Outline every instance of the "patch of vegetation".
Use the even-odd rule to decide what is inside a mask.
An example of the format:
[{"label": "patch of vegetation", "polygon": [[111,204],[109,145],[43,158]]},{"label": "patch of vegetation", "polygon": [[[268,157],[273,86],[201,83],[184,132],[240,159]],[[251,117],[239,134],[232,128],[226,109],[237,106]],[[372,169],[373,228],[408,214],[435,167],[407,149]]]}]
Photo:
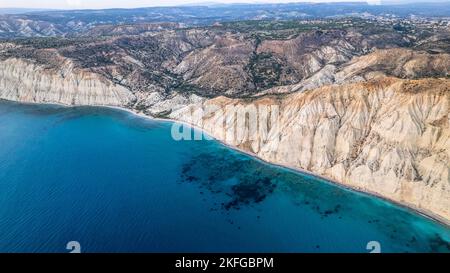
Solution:
[{"label": "patch of vegetation", "polygon": [[115,64],[108,55],[114,53],[115,49],[113,45],[107,44],[97,44],[95,45],[89,45],[84,47],[80,47],[75,50],[65,50],[61,51],[62,55],[69,58],[73,59],[79,63],[80,63],[83,68],[90,68],[94,67],[105,66]]},{"label": "patch of vegetation", "polygon": [[176,86],[174,86],[174,90],[180,93],[185,94],[193,94],[204,97],[209,98],[213,98],[217,96],[219,92],[218,90],[210,89],[205,89],[199,86],[185,82],[181,82]]},{"label": "patch of vegetation", "polygon": [[276,60],[276,58],[270,53],[254,53],[251,57],[249,63],[246,68],[246,72],[250,74],[254,84],[257,89],[261,89],[270,88],[277,85],[280,80],[282,69],[282,64]]},{"label": "patch of vegetation", "polygon": [[71,38],[49,37],[38,37],[36,38],[20,38],[11,40],[8,42],[12,42],[18,45],[35,48],[36,49],[45,49],[54,48],[56,49],[71,46],[77,46],[90,43],[102,40],[98,38]]},{"label": "patch of vegetation", "polygon": [[289,39],[295,37],[301,33],[317,30],[344,30],[354,28],[368,33],[375,34],[385,32],[393,32],[391,26],[381,24],[375,21],[354,17],[350,17],[346,18],[330,19],[308,20],[249,20],[243,21],[225,22],[218,26],[214,26],[213,29],[218,29],[228,31],[235,33],[245,33],[254,38],[257,37],[262,40]]}]

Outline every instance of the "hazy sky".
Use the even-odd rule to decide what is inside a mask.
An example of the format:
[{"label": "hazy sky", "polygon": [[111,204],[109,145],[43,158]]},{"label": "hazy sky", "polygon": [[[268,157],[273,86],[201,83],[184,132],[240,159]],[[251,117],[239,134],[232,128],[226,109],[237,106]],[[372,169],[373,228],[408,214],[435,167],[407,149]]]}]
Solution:
[{"label": "hazy sky", "polygon": [[[19,8],[42,8],[65,9],[101,8],[114,8],[118,7],[123,8],[156,6],[162,6],[186,4],[206,2],[237,3],[241,2],[250,3],[266,3],[268,2],[273,3],[296,2],[341,2],[345,1],[350,2],[360,2],[365,0],[0,0],[0,8],[10,7]],[[376,3],[381,0],[368,0],[368,2]]]}]

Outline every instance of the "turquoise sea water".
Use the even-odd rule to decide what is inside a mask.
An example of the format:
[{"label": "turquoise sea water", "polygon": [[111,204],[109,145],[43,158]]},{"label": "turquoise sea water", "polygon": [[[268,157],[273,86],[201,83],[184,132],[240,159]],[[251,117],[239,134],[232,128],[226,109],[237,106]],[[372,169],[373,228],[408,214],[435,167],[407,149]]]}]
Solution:
[{"label": "turquoise sea water", "polygon": [[266,164],[228,148],[215,141],[173,141],[170,133],[171,123],[147,120],[123,111],[102,108],[82,107],[69,108],[45,105],[26,105],[0,101],[0,252],[68,252],[65,245],[70,241],[79,241],[83,252],[358,252],[368,252],[365,247],[369,241],[380,241],[382,252],[450,252],[450,229],[410,211],[374,197],[347,190],[313,177]]}]

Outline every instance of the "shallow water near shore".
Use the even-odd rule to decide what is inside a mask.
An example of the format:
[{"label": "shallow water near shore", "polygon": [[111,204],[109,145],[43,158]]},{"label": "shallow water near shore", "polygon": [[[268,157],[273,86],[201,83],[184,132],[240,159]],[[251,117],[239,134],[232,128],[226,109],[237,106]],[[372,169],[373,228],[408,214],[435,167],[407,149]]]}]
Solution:
[{"label": "shallow water near shore", "polygon": [[366,248],[368,241],[379,241],[382,252],[450,252],[450,228],[411,211],[375,197],[345,189],[312,176],[269,165],[214,141],[174,141],[171,137],[171,123],[146,119],[123,111],[97,107],[64,107],[49,105],[29,105],[0,101],[0,252],[68,252],[65,245],[70,241],[79,241],[83,252],[362,252],[370,252]]}]

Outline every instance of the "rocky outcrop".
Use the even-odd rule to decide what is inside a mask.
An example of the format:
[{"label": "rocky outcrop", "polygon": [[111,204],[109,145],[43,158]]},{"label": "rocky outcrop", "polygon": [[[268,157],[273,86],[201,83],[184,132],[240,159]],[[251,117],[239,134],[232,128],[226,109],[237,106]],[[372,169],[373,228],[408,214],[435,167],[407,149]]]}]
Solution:
[{"label": "rocky outcrop", "polygon": [[450,55],[442,53],[440,54],[432,54],[422,51],[418,51],[402,48],[396,48],[387,50],[379,50],[370,54],[355,58],[344,66],[336,75],[336,82],[340,83],[344,82],[369,80],[378,77],[387,75],[402,78],[409,78],[444,77],[450,74]]},{"label": "rocky outcrop", "polygon": [[222,37],[216,39],[214,44],[208,47],[198,50],[192,52],[182,60],[178,66],[174,69],[174,73],[182,75],[184,80],[203,89],[214,90],[218,94],[235,94],[246,90],[250,90],[254,88],[253,84],[249,76],[246,74],[245,67],[249,63],[250,56],[254,49],[254,46],[251,41],[245,40],[230,36]]},{"label": "rocky outcrop", "polygon": [[51,103],[59,103],[69,105],[99,105],[122,106],[127,105],[134,97],[129,90],[119,85],[114,84],[106,80],[99,75],[83,70],[74,68],[70,61],[64,61],[58,70],[46,68],[37,64],[18,59],[8,59],[0,62],[0,98],[10,100],[26,102]]},{"label": "rocky outcrop", "polygon": [[[445,219],[450,219],[450,80],[442,79],[405,80],[393,78],[383,78],[369,82],[349,84],[340,86],[329,86],[306,92],[282,96],[265,97],[251,102],[249,101],[219,97],[200,104],[194,104],[172,113],[171,118],[184,121],[201,127],[213,136],[229,144],[254,154],[267,161],[295,168],[299,168],[319,174],[344,184],[367,192],[371,192],[418,209],[433,213]],[[227,111],[232,105],[235,109],[241,107],[250,113],[252,109],[258,109],[262,106],[278,106],[269,110],[267,115],[258,110],[259,115],[266,115],[266,119],[257,121],[258,127],[253,135],[248,115],[240,123],[237,115],[226,115]],[[195,113],[199,109],[217,109],[209,113],[204,113],[200,116]],[[238,138],[239,125],[244,133]],[[260,128],[267,127],[267,133]]]},{"label": "rocky outcrop", "polygon": [[277,94],[298,92],[315,89],[322,86],[333,84],[342,84],[360,82],[391,76],[407,79],[417,79],[431,77],[446,77],[450,75],[450,55],[445,53],[433,54],[423,51],[419,51],[403,48],[393,48],[391,49],[377,50],[371,53],[361,56],[355,57],[349,61],[339,66],[332,64],[328,64],[307,78],[295,84],[271,88],[263,91],[255,95],[256,96],[271,94]]}]

